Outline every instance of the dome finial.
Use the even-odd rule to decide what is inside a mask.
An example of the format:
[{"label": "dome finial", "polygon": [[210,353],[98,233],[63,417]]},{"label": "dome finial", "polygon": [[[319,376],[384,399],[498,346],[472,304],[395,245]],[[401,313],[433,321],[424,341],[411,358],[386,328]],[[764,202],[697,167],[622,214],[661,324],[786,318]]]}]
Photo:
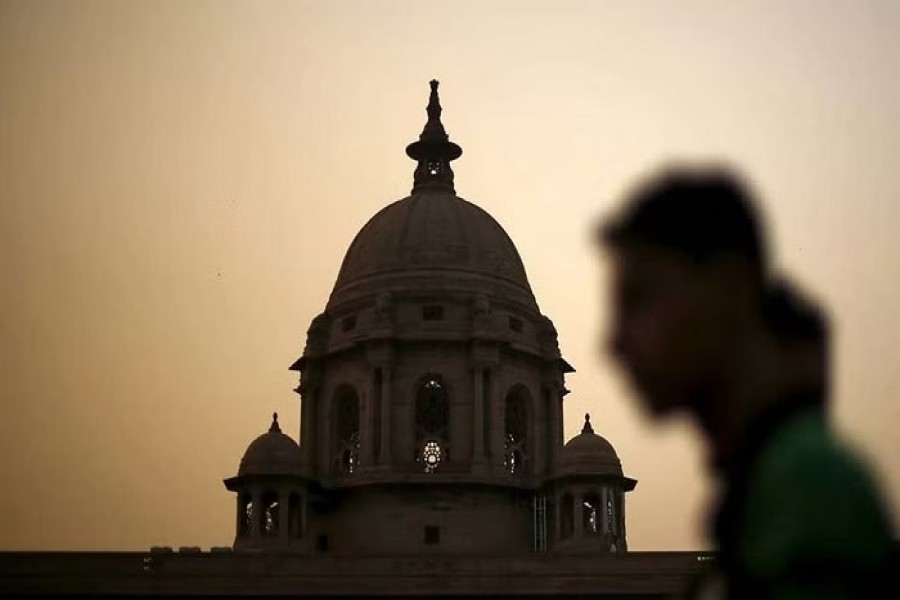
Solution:
[{"label": "dome finial", "polygon": [[429,83],[431,91],[430,90],[429,102],[426,109],[428,119],[424,129],[420,136],[420,140],[437,141],[448,141],[448,136],[441,122],[440,118],[442,110],[440,103],[438,91],[439,82],[433,78]]},{"label": "dome finial", "polygon": [[430,81],[430,93],[429,100],[426,110],[428,119],[418,141],[409,145],[406,150],[407,155],[419,163],[414,175],[414,185],[413,192],[426,188],[441,188],[454,192],[453,181],[454,175],[449,163],[457,158],[462,154],[462,150],[457,144],[450,142],[441,120],[442,109],[439,98],[438,91],[439,82],[434,79]]},{"label": "dome finial", "polygon": [[272,423],[269,429],[269,432],[276,432],[280,433],[281,431],[278,421],[278,416],[277,412],[273,412]]},{"label": "dome finial", "polygon": [[585,417],[585,422],[583,428],[581,432],[583,434],[594,434],[594,431],[591,425],[590,420],[590,414],[586,412]]}]

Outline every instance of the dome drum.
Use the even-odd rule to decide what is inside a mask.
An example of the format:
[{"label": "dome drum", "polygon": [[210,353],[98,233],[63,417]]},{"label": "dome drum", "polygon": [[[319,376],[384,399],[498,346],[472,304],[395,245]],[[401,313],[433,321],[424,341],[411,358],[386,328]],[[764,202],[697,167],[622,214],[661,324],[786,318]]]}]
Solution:
[{"label": "dome drum", "polygon": [[[431,291],[427,293],[420,292],[391,293],[386,300],[384,293],[367,305],[360,302],[355,303],[354,310],[330,310],[317,318],[309,331],[303,359],[324,356],[347,351],[356,346],[387,341],[398,344],[409,342],[452,341],[470,344],[476,341],[499,343],[513,350],[551,361],[560,360],[556,331],[545,317],[502,303],[492,303],[483,292],[468,293],[457,291],[442,294]],[[301,364],[296,364],[291,367],[297,371]]]}]

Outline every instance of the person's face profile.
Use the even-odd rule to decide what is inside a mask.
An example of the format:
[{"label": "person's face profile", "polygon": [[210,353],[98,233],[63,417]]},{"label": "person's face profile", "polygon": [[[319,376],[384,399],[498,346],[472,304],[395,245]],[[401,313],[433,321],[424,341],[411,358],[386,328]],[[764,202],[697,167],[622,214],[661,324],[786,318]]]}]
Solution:
[{"label": "person's face profile", "polygon": [[688,405],[697,389],[703,385],[705,375],[714,358],[712,340],[716,337],[715,316],[709,305],[709,286],[705,285],[699,268],[684,257],[646,244],[630,243],[611,250],[610,312],[609,337],[606,342],[607,349],[624,370],[646,409],[655,416],[661,416]]}]

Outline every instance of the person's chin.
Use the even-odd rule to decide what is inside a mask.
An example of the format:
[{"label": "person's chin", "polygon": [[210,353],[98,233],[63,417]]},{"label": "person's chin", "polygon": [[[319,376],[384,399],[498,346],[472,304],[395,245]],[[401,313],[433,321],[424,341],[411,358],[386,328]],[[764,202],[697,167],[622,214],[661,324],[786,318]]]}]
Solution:
[{"label": "person's chin", "polygon": [[668,418],[672,415],[677,412],[678,407],[677,405],[653,399],[644,401],[645,411],[649,417],[655,420],[663,420]]},{"label": "person's chin", "polygon": [[644,412],[651,418],[655,420],[662,420],[668,418],[678,411],[683,403],[677,401],[677,396],[673,394],[669,394],[656,390],[646,389],[639,389],[638,392]]},{"label": "person's chin", "polygon": [[678,410],[678,405],[673,394],[667,392],[664,386],[658,385],[657,378],[644,375],[634,369],[628,371],[630,388],[645,416],[654,420],[663,420]]}]

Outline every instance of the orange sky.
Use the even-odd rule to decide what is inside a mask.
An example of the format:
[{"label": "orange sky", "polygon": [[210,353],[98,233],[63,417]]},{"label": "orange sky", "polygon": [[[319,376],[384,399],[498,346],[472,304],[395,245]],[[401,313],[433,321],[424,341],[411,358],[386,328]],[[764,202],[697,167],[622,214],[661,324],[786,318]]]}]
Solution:
[{"label": "orange sky", "polygon": [[638,177],[669,158],[722,159],[745,169],[768,204],[778,263],[830,306],[836,320],[836,421],[876,463],[897,510],[900,493],[900,363],[900,279],[896,257],[900,249],[900,4],[893,2],[716,2],[457,2],[29,2],[0,2],[0,432],[0,549],[145,549],[153,545],[231,545],[234,501],[221,484],[277,409],[287,432],[296,436],[300,415],[290,363],[302,352],[308,322],[323,308],[352,235],[381,207],[409,192],[414,164],[402,152],[424,124],[429,78],[440,78],[445,126],[466,153],[454,166],[458,193],[492,213],[516,242],[541,309],[556,322],[563,354],[579,371],[568,379],[566,434],[575,435],[587,410],[597,430],[613,442],[638,489],[628,497],[629,546],[634,550],[704,548],[700,525],[707,492],[700,449],[686,423],[653,427],[633,405],[620,379],[597,349],[604,318],[602,267],[589,242],[589,228]]}]

